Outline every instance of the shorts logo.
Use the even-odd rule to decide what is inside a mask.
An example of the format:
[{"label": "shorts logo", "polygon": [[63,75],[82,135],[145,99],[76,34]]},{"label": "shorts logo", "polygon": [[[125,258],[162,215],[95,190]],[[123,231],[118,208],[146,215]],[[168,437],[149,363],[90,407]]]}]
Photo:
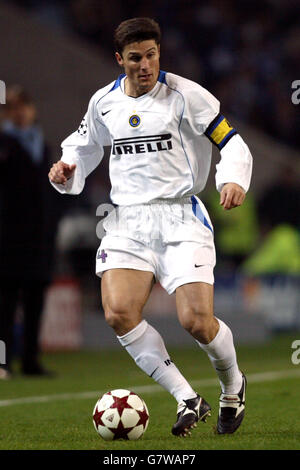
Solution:
[{"label": "shorts logo", "polygon": [[102,248],[101,253],[99,253],[100,249],[97,254],[97,259],[102,259],[102,263],[105,263],[106,261],[107,256],[108,256],[106,252],[105,253],[105,249],[104,251]]},{"label": "shorts logo", "polygon": [[141,121],[140,117],[137,115],[133,115],[131,116],[130,116],[129,120],[129,124],[133,127],[138,127]]}]

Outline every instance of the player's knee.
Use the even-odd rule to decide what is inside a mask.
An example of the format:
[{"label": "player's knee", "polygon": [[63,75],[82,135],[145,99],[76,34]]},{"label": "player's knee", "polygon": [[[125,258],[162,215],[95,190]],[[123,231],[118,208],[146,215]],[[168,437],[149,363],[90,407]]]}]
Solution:
[{"label": "player's knee", "polygon": [[126,323],[129,315],[129,312],[124,309],[114,309],[107,307],[104,310],[105,315],[105,319],[108,325],[112,328],[117,331]]},{"label": "player's knee", "polygon": [[125,302],[113,302],[108,304],[103,305],[105,315],[105,319],[108,325],[113,328],[116,334],[120,335],[124,334],[129,331],[136,326],[137,319],[141,316],[138,311],[132,304],[128,304]]},{"label": "player's knee", "polygon": [[205,338],[210,328],[211,324],[212,316],[211,312],[205,310],[189,308],[183,312],[180,317],[180,322],[184,329],[190,333],[193,337],[197,338],[201,337]]},{"label": "player's knee", "polygon": [[115,312],[107,311],[105,311],[105,319],[108,325],[116,332],[118,332],[122,327],[125,322],[124,321],[124,317]]}]

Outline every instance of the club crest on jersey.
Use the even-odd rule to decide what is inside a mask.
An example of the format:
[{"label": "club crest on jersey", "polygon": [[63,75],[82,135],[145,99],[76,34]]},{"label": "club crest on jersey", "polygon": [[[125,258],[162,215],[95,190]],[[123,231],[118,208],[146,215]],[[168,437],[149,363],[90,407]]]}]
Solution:
[{"label": "club crest on jersey", "polygon": [[133,127],[138,127],[141,121],[141,120],[139,116],[135,114],[135,115],[130,116],[129,120],[129,124]]}]

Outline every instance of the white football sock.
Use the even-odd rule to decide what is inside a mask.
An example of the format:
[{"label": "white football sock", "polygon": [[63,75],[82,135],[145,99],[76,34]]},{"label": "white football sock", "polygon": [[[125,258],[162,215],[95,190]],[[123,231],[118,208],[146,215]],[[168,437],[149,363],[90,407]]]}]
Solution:
[{"label": "white football sock", "polygon": [[217,319],[219,323],[220,327],[218,332],[214,339],[209,344],[204,344],[197,341],[200,347],[207,353],[210,360],[218,375],[223,393],[234,394],[238,393],[240,391],[242,384],[242,375],[238,367],[235,348],[234,346],[232,333],[229,327],[221,320]]},{"label": "white football sock", "polygon": [[148,324],[146,320],[142,320],[136,327],[124,335],[117,337],[121,344],[135,361],[138,366],[148,375],[173,395],[175,399],[179,402],[185,399],[195,398],[197,394],[191,387],[171,360],[165,346],[161,336],[152,326]]}]

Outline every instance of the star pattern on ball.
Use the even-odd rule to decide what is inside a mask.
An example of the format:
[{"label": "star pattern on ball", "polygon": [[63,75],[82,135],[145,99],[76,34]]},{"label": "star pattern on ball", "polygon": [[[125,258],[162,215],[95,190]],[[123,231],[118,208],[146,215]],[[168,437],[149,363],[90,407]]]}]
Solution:
[{"label": "star pattern on ball", "polygon": [[80,125],[79,124],[78,133],[81,135],[85,135],[87,132],[87,125],[86,120],[84,117],[83,119]]},{"label": "star pattern on ball", "polygon": [[127,402],[129,395],[127,395],[121,398],[112,395],[113,400],[114,398],[114,402],[111,406],[111,408],[116,408],[118,409],[120,413],[126,408],[128,408],[132,409],[133,407]]},{"label": "star pattern on ball", "polygon": [[128,427],[124,427],[123,423],[122,422],[120,418],[118,425],[118,427],[113,429],[112,428],[108,428],[114,433],[114,440],[117,439],[124,439],[128,440],[128,433],[136,426]]},{"label": "star pattern on ball", "polygon": [[138,410],[136,410],[136,411],[140,417],[140,418],[136,426],[140,425],[142,424],[145,430],[145,427],[149,418],[149,416],[145,408],[142,411]]},{"label": "star pattern on ball", "polygon": [[[117,428],[113,428],[106,425],[106,426],[114,435],[114,439],[128,439],[128,438],[127,434],[136,426],[130,427],[126,427],[125,428],[120,418]],[[118,408],[118,410],[119,416],[122,408],[122,412],[124,408],[132,408],[129,404],[124,402],[127,400],[128,396],[122,398],[114,397],[115,401],[111,406],[111,408]],[[98,411],[97,407],[94,414],[93,413],[93,418],[97,427],[100,425],[105,426],[105,423],[103,423],[102,418],[103,413],[107,410]],[[119,403],[118,405],[118,400],[122,400],[120,405]],[[121,406],[121,409],[119,408],[117,407]]]},{"label": "star pattern on ball", "polygon": [[98,408],[97,407],[93,415],[93,417],[94,421],[98,428],[99,425],[103,425],[104,427],[104,424],[102,420],[102,416],[105,410],[99,411],[98,412]]},{"label": "star pattern on ball", "polygon": [[[128,403],[128,399],[129,395],[136,395],[131,391],[130,394],[123,397],[118,397],[114,395],[110,391],[106,394],[112,396],[113,402],[109,407],[111,410],[115,409],[119,416],[118,427],[111,427],[106,423],[109,419],[106,413],[105,424],[101,418],[107,409],[100,411],[96,408],[94,412],[93,417],[96,426],[104,426],[114,434],[113,440],[120,439],[124,439],[128,440],[128,433],[132,430],[137,426],[142,425],[145,431],[149,417],[148,413],[145,407],[141,409],[137,409],[132,406]],[[134,426],[128,427],[124,426],[121,418],[122,414],[125,409],[134,409],[137,414],[138,414],[139,418],[138,422]]]}]

